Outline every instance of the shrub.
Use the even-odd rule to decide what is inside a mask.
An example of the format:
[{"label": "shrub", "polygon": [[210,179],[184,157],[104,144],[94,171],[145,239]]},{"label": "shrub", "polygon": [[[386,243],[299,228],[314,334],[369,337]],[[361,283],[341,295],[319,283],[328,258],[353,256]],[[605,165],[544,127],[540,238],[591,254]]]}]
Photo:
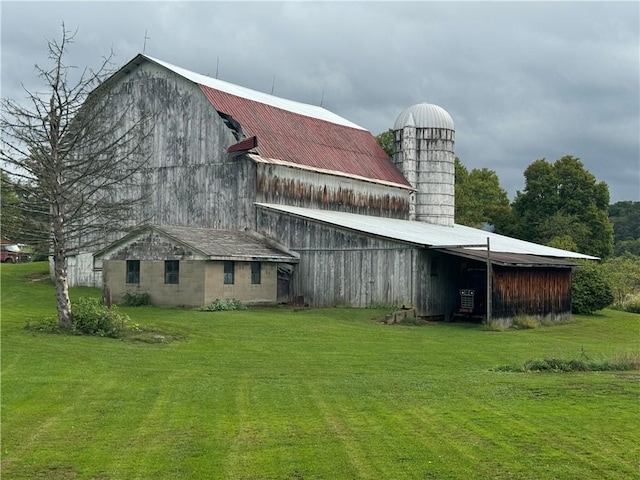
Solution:
[{"label": "shrub", "polygon": [[148,293],[140,292],[127,292],[122,296],[122,301],[123,305],[130,306],[142,306],[150,304],[150,296]]},{"label": "shrub", "polygon": [[203,306],[198,309],[201,311],[223,311],[242,310],[246,310],[247,308],[242,302],[236,299],[226,299],[224,300],[216,299],[208,305]]},{"label": "shrub", "polygon": [[97,336],[117,338],[125,327],[129,318],[124,314],[120,313],[115,306],[108,308],[97,299],[81,297],[77,302],[72,303],[72,322],[71,333],[81,335],[93,335]]},{"label": "shrub", "polygon": [[640,315],[640,297],[636,295],[636,297],[626,301],[623,305],[623,310],[632,313],[639,313]]},{"label": "shrub", "polygon": [[577,314],[591,314],[606,307],[612,303],[614,299],[610,285],[607,281],[602,271],[600,265],[590,262],[583,262],[581,266],[574,269],[572,277],[572,313]]}]

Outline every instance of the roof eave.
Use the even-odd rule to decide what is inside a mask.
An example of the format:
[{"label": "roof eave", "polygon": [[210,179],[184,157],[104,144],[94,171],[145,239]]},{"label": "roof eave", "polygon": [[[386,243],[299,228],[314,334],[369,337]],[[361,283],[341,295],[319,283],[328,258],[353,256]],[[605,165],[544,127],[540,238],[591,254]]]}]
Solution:
[{"label": "roof eave", "polygon": [[388,181],[361,176],[344,172],[333,170],[329,170],[295,163],[278,159],[268,158],[255,154],[247,154],[247,156],[257,163],[277,165],[308,171],[358,180],[370,183],[379,184],[391,187],[407,190],[413,192],[418,191],[413,187],[411,186]]}]

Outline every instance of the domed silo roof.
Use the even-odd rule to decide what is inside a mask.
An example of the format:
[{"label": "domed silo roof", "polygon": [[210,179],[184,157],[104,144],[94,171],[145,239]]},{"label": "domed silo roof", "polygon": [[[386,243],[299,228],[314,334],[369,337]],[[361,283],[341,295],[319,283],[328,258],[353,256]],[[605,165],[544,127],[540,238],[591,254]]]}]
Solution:
[{"label": "domed silo roof", "polygon": [[454,130],[454,123],[452,118],[448,112],[442,108],[436,105],[427,103],[421,103],[412,106],[404,110],[397,118],[394,125],[394,130],[400,130],[408,126],[419,128],[438,128]]}]

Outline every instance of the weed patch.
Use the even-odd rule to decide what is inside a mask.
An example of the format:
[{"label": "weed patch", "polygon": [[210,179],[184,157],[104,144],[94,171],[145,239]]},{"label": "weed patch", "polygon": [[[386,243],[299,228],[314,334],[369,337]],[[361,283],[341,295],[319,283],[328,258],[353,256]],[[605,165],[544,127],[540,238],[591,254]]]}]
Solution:
[{"label": "weed patch", "polygon": [[200,311],[228,311],[243,310],[247,310],[247,308],[240,300],[234,299],[226,299],[222,300],[216,299],[208,305],[203,306],[198,309]]},{"label": "weed patch", "polygon": [[620,354],[607,359],[595,359],[593,360],[585,358],[576,359],[548,358],[528,360],[524,364],[519,366],[507,365],[497,367],[493,369],[494,371],[509,372],[548,372],[557,373],[611,371],[625,371],[640,370],[640,354]]},{"label": "weed patch", "polygon": [[123,305],[128,306],[139,306],[150,305],[151,303],[149,294],[144,292],[127,292],[122,296],[122,301]]}]

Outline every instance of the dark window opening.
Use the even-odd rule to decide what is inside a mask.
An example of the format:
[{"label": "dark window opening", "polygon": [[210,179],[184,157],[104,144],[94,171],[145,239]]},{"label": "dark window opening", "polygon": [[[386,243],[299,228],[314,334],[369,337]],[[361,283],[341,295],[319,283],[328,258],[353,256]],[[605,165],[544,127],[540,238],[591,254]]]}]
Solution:
[{"label": "dark window opening", "polygon": [[433,277],[437,277],[438,275],[438,260],[434,259],[431,260],[431,264],[430,275]]},{"label": "dark window opening", "polygon": [[253,261],[255,262],[251,262],[251,283],[255,285],[256,284],[260,284],[261,282],[261,263],[257,261]]},{"label": "dark window opening", "polygon": [[225,261],[224,264],[224,284],[234,284],[234,262],[230,261]]},{"label": "dark window opening", "polygon": [[179,260],[166,260],[165,263],[165,284],[179,284]]},{"label": "dark window opening", "polygon": [[131,284],[140,284],[140,260],[126,260],[126,283]]}]

